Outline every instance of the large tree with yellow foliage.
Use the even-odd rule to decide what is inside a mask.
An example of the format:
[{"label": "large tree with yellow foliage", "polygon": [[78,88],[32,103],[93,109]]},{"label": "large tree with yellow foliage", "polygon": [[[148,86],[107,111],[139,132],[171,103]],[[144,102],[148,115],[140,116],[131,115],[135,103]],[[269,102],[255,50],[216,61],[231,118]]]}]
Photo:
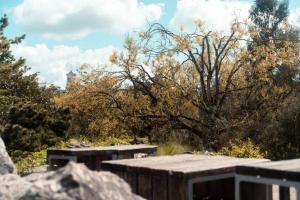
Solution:
[{"label": "large tree with yellow foliage", "polygon": [[[295,41],[281,40],[279,46],[276,40],[271,40],[266,44],[257,44],[250,38],[255,38],[259,32],[253,28],[249,29],[247,23],[234,22],[229,33],[223,34],[205,29],[203,23],[197,21],[195,33],[175,33],[158,24],[151,25],[148,30],[139,34],[139,39],[135,40],[129,37],[124,44],[125,51],[120,53],[113,53],[110,60],[118,70],[113,72],[102,70],[85,75],[75,86],[78,90],[65,94],[56,100],[63,105],[68,104],[73,106],[76,113],[84,113],[86,120],[90,120],[87,124],[86,131],[92,129],[94,134],[105,133],[130,133],[134,135],[148,136],[152,140],[166,139],[172,134],[187,136],[195,139],[206,148],[218,149],[223,142],[227,142],[236,133],[247,132],[248,127],[255,127],[256,122],[264,118],[267,114],[275,109],[292,92],[292,86],[286,83],[278,84],[274,83],[274,73],[283,62],[292,70],[297,70],[299,56],[298,45]],[[290,27],[286,25],[283,30],[289,31]],[[251,44],[251,49],[247,47]]]}]

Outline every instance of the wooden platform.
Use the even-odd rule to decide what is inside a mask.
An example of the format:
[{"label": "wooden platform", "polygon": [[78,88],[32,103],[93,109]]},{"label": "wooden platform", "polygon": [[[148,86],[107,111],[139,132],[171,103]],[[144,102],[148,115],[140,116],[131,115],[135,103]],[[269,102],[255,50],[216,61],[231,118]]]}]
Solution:
[{"label": "wooden platform", "polygon": [[[243,192],[239,187],[240,184],[249,183],[263,184],[271,186],[272,185],[277,185],[281,187],[279,191],[280,195],[280,200],[289,200],[291,196],[290,188],[294,188],[297,192],[296,197],[297,195],[297,200],[300,200],[300,159],[294,159],[292,160],[274,161],[270,162],[253,164],[247,164],[240,166],[236,167],[236,181],[237,186],[236,192],[237,192],[236,196],[243,196]],[[242,200],[244,198],[239,198]]]},{"label": "wooden platform", "polygon": [[223,156],[196,155],[194,154],[179,154],[181,155],[167,156],[163,156],[143,158],[134,160],[130,159],[126,159],[115,161],[104,161],[101,165],[106,169],[111,169],[121,171],[133,171],[142,172],[146,174],[152,174],[156,175],[165,174],[172,174],[172,176],[183,177],[191,177],[205,175],[213,175],[225,173],[234,171],[236,166],[246,164],[253,163],[257,163],[269,161],[265,159],[246,159]]},{"label": "wooden platform", "polygon": [[234,199],[234,178],[236,166],[246,164],[268,162],[268,160],[263,159],[245,159],[222,156],[194,155],[189,154],[182,154],[182,155],[151,157],[138,159],[128,159],[113,161],[105,161],[101,163],[101,168],[117,174],[128,182],[131,186],[134,192],[142,196],[147,199],[160,200],[170,200],[201,199]]},{"label": "wooden platform", "polygon": [[238,175],[239,174],[253,176],[258,176],[266,178],[285,179],[285,180],[296,181],[300,181],[300,159],[293,159],[291,160],[275,161],[264,163],[258,163],[254,165],[252,164],[242,165],[238,167],[236,171]]},{"label": "wooden platform", "polygon": [[114,160],[126,158],[134,158],[134,155],[138,153],[155,154],[157,150],[157,146],[140,144],[138,145],[120,145],[103,147],[91,148],[81,148],[59,149],[47,149],[47,159],[48,163],[52,168],[56,168],[64,166],[67,162],[72,161],[77,162],[84,163],[91,169],[96,170],[100,170],[100,162],[104,160]]}]

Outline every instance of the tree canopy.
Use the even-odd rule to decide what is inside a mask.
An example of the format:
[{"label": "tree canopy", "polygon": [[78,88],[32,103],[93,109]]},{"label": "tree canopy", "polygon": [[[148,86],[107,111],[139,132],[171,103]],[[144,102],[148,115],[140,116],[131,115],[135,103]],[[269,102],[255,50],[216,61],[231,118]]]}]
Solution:
[{"label": "tree canopy", "polygon": [[[173,135],[188,138],[190,143],[196,144],[202,148],[217,150],[234,138],[250,138],[256,142],[261,142],[260,130],[269,119],[270,113],[280,108],[280,103],[285,101],[294,91],[294,84],[285,81],[278,85],[274,79],[274,75],[284,63],[287,69],[296,73],[299,69],[299,45],[293,41],[268,39],[268,43],[256,43],[260,33],[259,29],[253,32],[254,26],[238,22],[233,23],[230,33],[223,35],[214,31],[206,30],[202,22],[198,21],[195,25],[197,30],[192,33],[178,33],[170,31],[160,24],[152,24],[147,31],[139,33],[139,40],[128,37],[125,43],[125,52],[111,54],[111,63],[120,70],[113,72],[102,70],[96,70],[91,73],[84,73],[73,86],[76,92],[70,92],[59,97],[55,100],[62,105],[72,105],[78,117],[85,116],[86,128],[82,127],[81,131],[89,132],[93,129],[94,134],[113,133],[118,134],[122,132],[140,136],[146,136],[155,141],[161,141]],[[283,31],[290,31],[288,26],[281,29]],[[97,111],[92,109],[98,107]]]},{"label": "tree canopy", "polygon": [[48,88],[39,86],[36,73],[28,73],[30,68],[27,67],[23,58],[16,59],[11,52],[11,45],[17,45],[24,39],[25,35],[12,39],[8,39],[4,34],[4,30],[8,25],[8,20],[6,16],[3,16],[0,21],[0,129],[0,134],[6,144],[8,151],[12,154],[16,151],[35,151],[40,149],[45,145],[52,145],[60,139],[58,138],[64,138],[69,125],[69,110],[66,108],[59,108],[52,103],[51,99],[54,94],[51,87]]}]

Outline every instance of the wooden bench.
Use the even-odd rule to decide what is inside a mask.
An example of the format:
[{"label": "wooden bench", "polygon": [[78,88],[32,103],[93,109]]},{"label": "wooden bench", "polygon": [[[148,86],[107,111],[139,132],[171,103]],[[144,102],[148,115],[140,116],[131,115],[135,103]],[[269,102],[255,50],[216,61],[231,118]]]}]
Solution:
[{"label": "wooden bench", "polygon": [[[192,154],[180,154],[182,155],[166,156],[152,157],[137,159],[128,159],[113,161],[105,161],[101,163],[101,168],[115,173],[128,182],[134,192],[149,200],[200,200],[205,199],[209,200],[216,199],[233,200],[235,197],[235,169],[237,165],[255,163],[268,162],[268,160],[262,159],[245,159],[222,156],[194,155]],[[257,194],[261,198],[265,198],[267,188],[263,185],[254,185],[252,186],[261,192]]]},{"label": "wooden bench", "polygon": [[68,163],[70,161],[86,164],[90,169],[95,170],[100,170],[100,162],[106,160],[115,160],[129,158],[134,158],[135,155],[141,153],[150,154],[155,154],[157,150],[157,146],[140,144],[138,145],[120,145],[104,147],[90,148],[81,148],[59,149],[47,149],[47,160],[49,167],[53,169],[61,167]]},{"label": "wooden bench", "polygon": [[[268,162],[264,163],[250,164],[243,165],[236,168],[236,196],[237,196],[236,200],[248,200],[241,196],[245,196],[244,191],[239,188],[243,184],[251,184],[251,183],[267,185],[271,186],[272,185],[280,185],[280,190],[279,200],[290,200],[290,188],[294,188],[297,191],[296,196],[297,200],[300,200],[300,159],[294,159],[292,160],[288,160]],[[247,199],[251,199],[251,195],[250,197]]]}]

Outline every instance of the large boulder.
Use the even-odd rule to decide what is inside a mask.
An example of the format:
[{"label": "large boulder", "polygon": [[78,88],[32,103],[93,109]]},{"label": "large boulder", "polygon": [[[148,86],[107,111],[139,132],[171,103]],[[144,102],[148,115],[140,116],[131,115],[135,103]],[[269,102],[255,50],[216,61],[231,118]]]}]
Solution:
[{"label": "large boulder", "polygon": [[8,174],[0,176],[0,200],[12,200],[21,199],[27,192],[29,190],[32,185],[31,183],[22,178],[16,174]]},{"label": "large boulder", "polygon": [[79,164],[71,162],[63,168],[56,171],[50,171],[46,172],[34,173],[23,178],[16,174],[16,169],[7,152],[4,144],[0,136],[0,200],[74,200],[80,200],[84,199],[95,200],[142,200],[142,198],[132,193],[130,187],[124,180],[109,172],[103,172],[91,171],[83,164]]},{"label": "large boulder", "polygon": [[0,199],[6,199],[10,200],[14,199],[29,200],[43,200],[41,199],[50,200],[79,200],[83,199],[100,200],[141,200],[141,198],[131,192],[129,185],[124,180],[109,172],[103,172],[91,171],[84,165],[71,162],[66,166],[56,171],[50,171],[50,172],[34,174],[21,178],[13,174],[8,174],[0,177]]},{"label": "large boulder", "polygon": [[6,150],[6,148],[3,141],[0,136],[0,176],[5,174],[12,173],[16,173],[16,169],[13,163]]}]

